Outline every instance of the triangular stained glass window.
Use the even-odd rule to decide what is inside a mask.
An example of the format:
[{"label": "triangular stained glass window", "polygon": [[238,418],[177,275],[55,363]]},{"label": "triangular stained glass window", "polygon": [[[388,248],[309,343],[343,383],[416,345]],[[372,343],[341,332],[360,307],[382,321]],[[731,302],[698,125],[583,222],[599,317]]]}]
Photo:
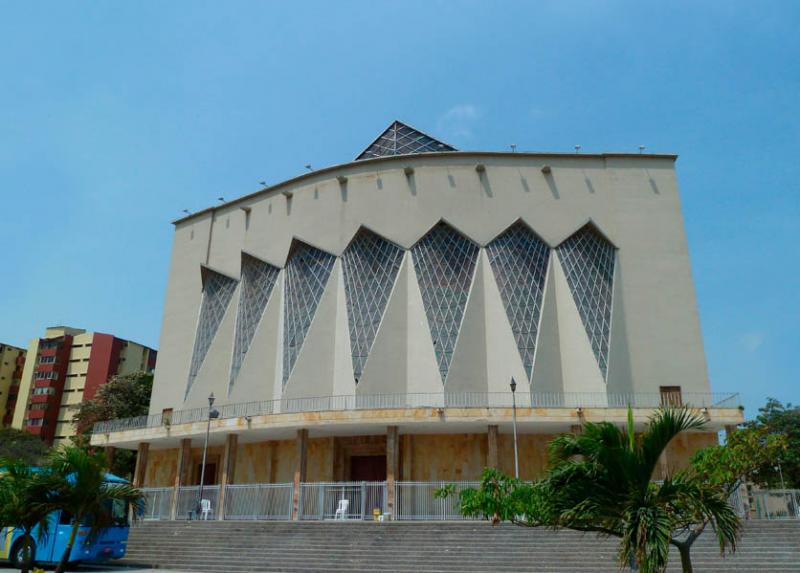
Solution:
[{"label": "triangular stained glass window", "polygon": [[203,267],[203,290],[200,313],[198,321],[186,392],[187,396],[201,367],[236,288],[237,281],[231,278]]},{"label": "triangular stained glass window", "polygon": [[401,122],[395,121],[371,144],[355,160],[360,160],[388,156],[433,152],[456,151],[456,149]]},{"label": "triangular stained glass window", "polygon": [[356,381],[360,379],[398,273],[403,255],[402,249],[372,232],[365,230],[361,230],[342,255],[342,259],[354,374]]},{"label": "triangular stained glass window", "polygon": [[241,289],[236,322],[234,348],[229,381],[229,392],[232,387],[238,375],[245,357],[248,351],[277,279],[279,272],[278,268],[249,255],[243,253],[241,271]]},{"label": "triangular stained glass window", "polygon": [[590,341],[591,346],[599,365],[604,378],[607,374],[612,304],[613,282],[615,259],[615,248],[592,225],[586,225],[562,243],[557,250],[568,283]]},{"label": "triangular stained glass window", "polygon": [[297,359],[323,293],[335,261],[334,256],[304,243],[295,244],[285,271],[285,295],[284,314],[283,385],[287,382]]},{"label": "triangular stained glass window", "polygon": [[459,332],[474,274],[477,257],[479,250],[478,246],[445,223],[440,222],[411,249],[421,294],[433,341],[437,361],[443,383],[446,378]]},{"label": "triangular stained glass window", "polygon": [[550,253],[550,248],[522,222],[517,222],[486,246],[487,254],[497,282],[501,296],[527,375],[531,380],[537,338],[540,321],[547,269]]}]

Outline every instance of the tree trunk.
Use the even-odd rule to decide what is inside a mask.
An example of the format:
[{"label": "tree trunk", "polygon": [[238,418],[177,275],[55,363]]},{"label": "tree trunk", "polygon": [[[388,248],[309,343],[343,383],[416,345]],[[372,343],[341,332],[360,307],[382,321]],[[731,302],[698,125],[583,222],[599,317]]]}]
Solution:
[{"label": "tree trunk", "polygon": [[80,525],[80,519],[77,515],[74,520],[66,548],[57,567],[53,573],[65,573],[68,562]]},{"label": "tree trunk", "polygon": [[691,546],[686,544],[677,545],[680,554],[682,569],[683,573],[693,573],[693,570],[690,553],[691,550]]},{"label": "tree trunk", "polygon": [[32,565],[31,560],[32,555],[30,549],[31,538],[27,532],[23,541],[23,557],[22,561],[20,565],[21,573],[28,573]]},{"label": "tree trunk", "polygon": [[22,538],[22,561],[20,561],[19,566],[20,573],[28,573],[33,567],[33,553],[30,548],[33,544],[33,536],[30,531],[26,531]]}]

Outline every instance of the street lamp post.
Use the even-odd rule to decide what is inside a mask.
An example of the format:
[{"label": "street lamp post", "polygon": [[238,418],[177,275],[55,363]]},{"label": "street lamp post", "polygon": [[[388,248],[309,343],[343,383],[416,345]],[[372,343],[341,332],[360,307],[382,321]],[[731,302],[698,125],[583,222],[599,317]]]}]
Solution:
[{"label": "street lamp post", "polygon": [[210,428],[210,423],[212,419],[216,419],[219,415],[218,411],[212,408],[215,400],[213,392],[208,396],[209,408],[205,438],[202,459],[200,481],[196,506],[196,516],[200,514],[201,510],[201,503],[203,491],[209,438]]},{"label": "street lamp post", "polygon": [[514,456],[515,478],[519,480],[519,471],[518,448],[517,434],[516,411],[516,406],[515,393],[517,385],[513,377],[512,378],[510,384],[512,395],[512,415],[513,437]]}]

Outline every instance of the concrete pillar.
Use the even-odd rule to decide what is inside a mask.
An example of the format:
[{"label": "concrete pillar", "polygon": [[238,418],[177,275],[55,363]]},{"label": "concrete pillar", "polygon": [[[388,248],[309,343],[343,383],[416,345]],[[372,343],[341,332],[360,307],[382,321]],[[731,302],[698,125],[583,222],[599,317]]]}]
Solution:
[{"label": "concrete pillar", "polygon": [[181,440],[177,456],[177,462],[172,502],[171,507],[171,518],[176,520],[179,493],[180,487],[187,484],[189,471],[191,466],[191,438],[186,438]]},{"label": "concrete pillar", "polygon": [[399,474],[399,434],[397,426],[389,426],[387,429],[386,450],[387,478],[387,505],[386,512],[390,514],[393,518],[395,517],[396,497],[396,489],[395,482]]},{"label": "concrete pillar", "polygon": [[112,446],[106,446],[104,450],[106,461],[106,466],[110,469],[112,465],[113,461],[114,452],[115,448]]},{"label": "concrete pillar", "polygon": [[142,487],[145,481],[147,468],[149,448],[149,443],[145,442],[142,442],[138,444],[133,481],[133,487]]},{"label": "concrete pillar", "polygon": [[488,443],[487,448],[487,457],[486,466],[490,468],[498,469],[498,425],[488,425],[487,439]]},{"label": "concrete pillar", "polygon": [[238,437],[235,433],[227,435],[221,462],[220,481],[220,486],[218,503],[217,518],[221,520],[224,519],[224,514],[226,491],[226,485],[234,483],[234,475],[238,443]]},{"label": "concrete pillar", "polygon": [[307,455],[308,441],[308,429],[301,429],[297,431],[296,442],[296,459],[293,483],[293,495],[292,520],[299,520],[300,489],[300,484],[306,480]]}]

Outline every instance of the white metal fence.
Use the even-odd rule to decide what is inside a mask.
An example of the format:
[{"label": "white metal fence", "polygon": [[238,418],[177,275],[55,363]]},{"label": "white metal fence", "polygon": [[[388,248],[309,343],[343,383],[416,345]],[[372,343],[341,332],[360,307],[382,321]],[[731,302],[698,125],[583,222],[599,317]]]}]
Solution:
[{"label": "white metal fence", "polygon": [[[481,482],[473,481],[445,482],[428,482],[408,481],[406,482],[396,482],[396,510],[394,519],[401,520],[459,520],[470,519],[462,516],[459,510],[459,493],[465,489],[473,487],[478,488]],[[454,493],[445,498],[436,498],[435,491],[449,484],[453,484],[455,488]]]},{"label": "white metal fence", "polygon": [[[378,514],[388,513],[388,492],[386,482],[319,482],[315,483],[301,483],[298,501],[298,518],[304,520],[371,520],[376,510]],[[292,520],[293,483],[275,484],[239,484],[226,486],[224,508],[219,508],[220,486],[204,486],[202,497],[210,503],[208,519],[218,519],[220,510],[224,509],[223,518],[231,520]],[[395,499],[394,514],[388,518],[397,520],[442,521],[464,520],[459,511],[459,495],[465,488],[480,487],[477,481],[448,482],[398,481],[395,485]],[[748,501],[745,490],[735,491],[729,500],[740,518],[773,520],[800,519],[800,490],[787,489],[783,490],[753,490]],[[141,488],[144,498],[144,509],[141,517],[145,520],[170,520],[175,488]],[[175,519],[203,519],[197,512],[198,485],[179,488]],[[454,485],[454,492],[445,499],[437,498],[434,492],[450,484]],[[345,511],[336,512],[346,506]]]},{"label": "white metal fence", "polygon": [[224,502],[224,519],[243,520],[290,520],[292,515],[293,483],[283,483],[281,484],[262,484],[230,485],[226,486]]},{"label": "white metal fence", "polygon": [[143,488],[142,491],[144,499],[144,509],[141,517],[146,520],[165,520],[170,518],[171,507],[173,498],[174,488],[170,487],[162,488]]},{"label": "white metal fence", "polygon": [[301,520],[318,520],[335,519],[354,520],[373,519],[375,509],[379,515],[386,511],[387,503],[387,495],[386,482],[331,482],[301,483],[298,513]]},{"label": "white metal fence", "polygon": [[178,520],[189,519],[200,519],[204,517],[207,519],[217,519],[219,510],[218,503],[220,486],[216,485],[203,486],[202,495],[202,499],[209,501],[210,507],[210,511],[208,515],[204,516],[200,515],[198,504],[199,486],[188,486],[180,487],[178,491],[178,496],[176,514],[175,518]]},{"label": "white metal fence", "polygon": [[746,487],[741,486],[729,496],[728,501],[731,506],[734,510],[739,518],[747,518],[748,510],[748,505],[746,501],[747,497]]},{"label": "white metal fence", "polygon": [[800,490],[792,489],[782,489],[777,490],[756,490],[752,492],[753,506],[753,517],[757,519],[777,520],[800,519]]}]

